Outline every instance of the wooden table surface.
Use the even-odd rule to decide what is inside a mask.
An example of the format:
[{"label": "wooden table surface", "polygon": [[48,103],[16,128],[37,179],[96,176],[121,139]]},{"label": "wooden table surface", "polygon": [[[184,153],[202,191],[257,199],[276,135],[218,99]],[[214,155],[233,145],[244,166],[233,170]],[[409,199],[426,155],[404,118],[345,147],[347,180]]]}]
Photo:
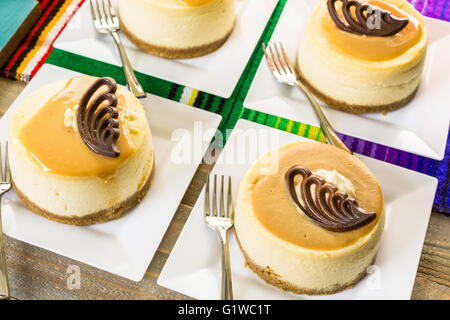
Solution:
[{"label": "wooden table surface", "polygon": [[[202,163],[198,169],[188,188],[166,233],[142,281],[137,283],[108,273],[95,268],[11,238],[5,237],[5,246],[9,280],[12,296],[19,299],[190,299],[188,297],[157,285],[157,279],[200,192],[212,167]],[[432,212],[411,299],[450,299],[450,217]],[[24,87],[24,83],[0,78],[0,118]],[[80,289],[69,289],[67,283],[71,273],[67,273],[68,268],[74,265],[80,267],[81,283]]]}]

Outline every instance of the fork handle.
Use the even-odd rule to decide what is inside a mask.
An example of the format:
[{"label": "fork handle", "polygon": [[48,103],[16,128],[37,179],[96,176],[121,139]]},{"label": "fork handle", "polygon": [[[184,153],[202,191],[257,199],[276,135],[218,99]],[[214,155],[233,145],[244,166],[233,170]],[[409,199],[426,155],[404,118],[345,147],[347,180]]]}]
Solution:
[{"label": "fork handle", "polygon": [[227,230],[219,230],[219,234],[222,246],[222,283],[221,300],[233,300],[232,282],[231,271],[229,251],[227,236]]},{"label": "fork handle", "polygon": [[119,36],[116,31],[111,31],[111,34],[117,45],[120,55],[126,80],[128,89],[138,98],[145,98],[146,94],[142,87],[137,79],[122,42]]},{"label": "fork handle", "polygon": [[10,292],[8,280],[7,275],[6,262],[4,250],[3,234],[2,230],[1,199],[0,200],[0,261],[0,300],[9,300],[10,298]]},{"label": "fork handle", "polygon": [[319,120],[321,128],[325,136],[328,143],[337,147],[351,154],[353,154],[348,147],[344,144],[335,131],[327,119],[323,112],[321,108],[314,97],[308,89],[297,79],[297,86],[307,98],[312,106]]}]

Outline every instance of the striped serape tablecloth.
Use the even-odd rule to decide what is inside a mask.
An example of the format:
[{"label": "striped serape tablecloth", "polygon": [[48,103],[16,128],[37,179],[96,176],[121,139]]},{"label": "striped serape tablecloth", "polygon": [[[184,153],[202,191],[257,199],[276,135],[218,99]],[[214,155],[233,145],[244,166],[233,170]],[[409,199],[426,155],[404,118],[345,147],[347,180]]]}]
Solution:
[{"label": "striped serape tablecloth", "polygon": [[51,52],[53,43],[75,13],[85,0],[38,0],[41,11],[41,16],[29,33],[11,56],[6,64],[0,70],[0,75],[7,78],[25,81],[29,81],[36,73]]},{"label": "striped serape tablecloth", "polygon": [[[320,128],[248,109],[242,106],[263,55],[260,43],[269,41],[278,20],[287,0],[280,0],[271,17],[231,97],[226,99],[140,73],[136,75],[147,92],[164,97],[206,110],[221,114],[223,119],[219,129],[223,131],[233,128],[238,120],[242,118],[319,141],[325,142],[325,138]],[[341,135],[342,139],[352,151],[413,170],[435,177],[439,180],[439,184],[434,203],[433,211],[450,215],[450,196],[449,192],[450,170],[450,139],[447,140],[445,156],[442,162],[349,136]],[[58,49],[53,49],[46,62],[83,73],[98,76],[110,76],[116,79],[117,83],[126,84],[121,68]],[[12,59],[2,74],[16,79],[29,80],[36,72],[43,60],[30,57],[24,57],[20,53],[20,58]],[[427,16],[443,20],[450,21],[450,0],[409,0],[421,13]],[[47,0],[41,0],[42,5],[69,8],[68,12],[58,11],[52,13],[55,18],[52,24],[59,25],[59,32],[46,31],[55,34],[59,33],[73,13],[84,0]],[[46,53],[40,56],[45,58],[54,40],[48,39],[45,43]],[[35,63],[28,67],[27,61]],[[36,33],[34,38],[41,37]],[[59,15],[60,22],[55,19]]]}]

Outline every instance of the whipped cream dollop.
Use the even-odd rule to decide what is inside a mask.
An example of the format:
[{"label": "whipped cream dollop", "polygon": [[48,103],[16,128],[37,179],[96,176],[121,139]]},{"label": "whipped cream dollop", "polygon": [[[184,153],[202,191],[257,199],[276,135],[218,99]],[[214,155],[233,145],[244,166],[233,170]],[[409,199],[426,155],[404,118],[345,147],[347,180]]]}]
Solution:
[{"label": "whipped cream dollop", "polygon": [[[350,180],[335,170],[330,170],[320,169],[312,172],[312,173],[320,176],[325,179],[329,183],[335,185],[339,191],[346,193],[352,198],[356,199],[356,191],[353,185]],[[295,189],[299,200],[302,205],[304,205],[301,194],[301,180],[295,184]],[[316,186],[312,184],[311,189],[313,198],[315,201],[315,190]],[[301,209],[297,207],[298,211],[302,214],[305,214]]]},{"label": "whipped cream dollop", "polygon": [[76,131],[74,132],[78,132],[78,130],[76,114],[79,106],[78,107],[78,104],[74,106],[73,109],[69,108],[66,109],[64,119],[64,123],[65,127],[72,128]]},{"label": "whipped cream dollop", "polygon": [[130,134],[139,134],[143,132],[145,128],[145,122],[144,122],[140,119],[138,114],[134,112],[127,112],[124,116],[124,121],[126,121],[128,129]]},{"label": "whipped cream dollop", "polygon": [[347,193],[350,197],[355,198],[356,198],[356,191],[353,185],[349,179],[339,173],[335,170],[329,171],[330,170],[320,169],[318,170],[313,172],[313,173],[322,177],[329,183],[333,184],[337,187],[339,191]]},{"label": "whipped cream dollop", "polygon": [[[143,132],[145,128],[145,124],[141,119],[140,121],[139,117],[137,113],[128,112],[130,113],[125,114],[124,119],[128,124],[127,128],[128,128],[130,134],[139,134]],[[77,119],[77,115],[78,105],[76,105],[72,108],[67,108],[65,112],[64,119],[64,123],[65,127],[69,128],[73,128],[75,132],[78,132]]]}]

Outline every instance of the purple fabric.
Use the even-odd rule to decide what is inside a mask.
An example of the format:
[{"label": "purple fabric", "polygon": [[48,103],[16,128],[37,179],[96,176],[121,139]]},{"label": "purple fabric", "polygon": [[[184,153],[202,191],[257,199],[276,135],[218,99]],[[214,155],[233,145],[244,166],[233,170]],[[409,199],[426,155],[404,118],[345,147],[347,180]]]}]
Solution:
[{"label": "purple fabric", "polygon": [[[352,151],[416,171],[435,177],[439,180],[436,196],[434,202],[433,211],[444,213],[450,216],[450,192],[449,188],[450,178],[450,129],[447,138],[446,149],[443,161],[438,161],[406,152],[353,137],[344,135],[340,135],[344,142]],[[426,16],[446,21],[450,21],[450,0],[407,0],[420,12]]]}]

